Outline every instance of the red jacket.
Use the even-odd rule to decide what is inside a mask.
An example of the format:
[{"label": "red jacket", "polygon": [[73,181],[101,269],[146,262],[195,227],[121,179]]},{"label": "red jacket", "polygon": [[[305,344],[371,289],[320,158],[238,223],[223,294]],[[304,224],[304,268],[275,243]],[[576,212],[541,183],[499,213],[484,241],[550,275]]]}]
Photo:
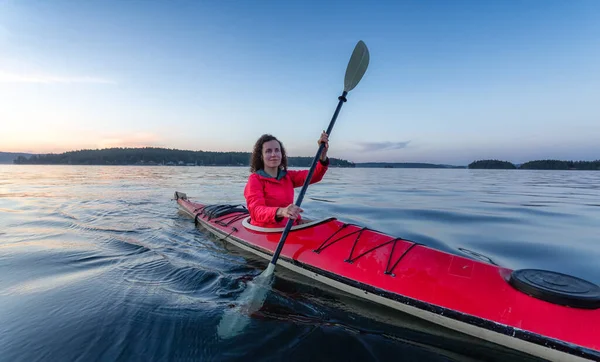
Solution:
[{"label": "red jacket", "polygon": [[[256,172],[251,174],[245,187],[244,194],[251,219],[251,224],[262,227],[284,227],[287,221],[286,218],[276,218],[276,212],[279,207],[286,207],[294,202],[294,188],[303,186],[309,170],[304,170],[300,171],[292,170],[285,171],[279,170],[277,178],[272,177],[262,170]],[[317,164],[310,183],[311,184],[321,181],[328,168],[329,158],[323,164],[320,160]],[[296,222],[300,220],[299,217]]]}]

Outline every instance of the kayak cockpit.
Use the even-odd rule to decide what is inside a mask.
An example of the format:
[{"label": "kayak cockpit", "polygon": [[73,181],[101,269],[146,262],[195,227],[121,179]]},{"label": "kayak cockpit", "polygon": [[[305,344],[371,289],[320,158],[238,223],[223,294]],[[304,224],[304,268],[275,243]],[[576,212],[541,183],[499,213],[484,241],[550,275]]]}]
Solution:
[{"label": "kayak cockpit", "polygon": [[[292,226],[291,231],[312,227],[319,224],[326,222],[332,221],[337,219],[334,217],[329,217],[327,218],[317,219],[313,220],[309,219],[302,219],[300,223],[296,225]],[[247,229],[259,232],[271,232],[275,233],[284,231],[284,227],[270,228],[257,226],[251,224],[251,219],[248,215],[242,222],[242,225]]]},{"label": "kayak cockpit", "polygon": [[[205,217],[209,220],[217,219],[216,223],[226,226],[235,221],[242,219],[242,224],[246,229],[258,232],[267,233],[276,233],[284,231],[284,227],[270,228],[257,226],[252,224],[248,209],[242,204],[208,204],[194,211],[195,217]],[[321,219],[302,219],[299,224],[292,226],[291,231],[313,227],[319,224],[336,220],[335,216]],[[186,193],[176,191],[174,196],[175,200],[188,200]]]}]

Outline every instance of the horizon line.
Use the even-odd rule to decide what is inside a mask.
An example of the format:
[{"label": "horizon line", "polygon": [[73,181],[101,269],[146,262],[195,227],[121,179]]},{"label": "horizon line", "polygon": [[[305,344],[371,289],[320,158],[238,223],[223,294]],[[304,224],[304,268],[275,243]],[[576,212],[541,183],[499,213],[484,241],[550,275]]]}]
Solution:
[{"label": "horizon line", "polygon": [[[496,158],[480,159],[476,159],[466,164],[457,164],[415,161],[369,161],[355,162],[347,159],[336,157],[332,157],[330,158],[340,160],[355,164],[423,164],[458,167],[467,167],[471,163],[481,161],[497,161],[508,162],[514,165],[521,165],[527,162],[542,161],[553,161],[576,162],[592,162],[599,161],[600,159],[588,160],[573,160],[550,158],[540,158],[522,162],[516,162],[498,159]],[[114,146],[116,147],[94,148],[88,148],[76,149],[68,151],[58,152],[40,152],[42,153],[28,152],[0,151],[0,153],[18,154],[37,155],[41,155],[62,154],[71,152],[92,151],[98,151],[116,149],[152,149],[167,150],[191,152],[234,153],[243,153],[252,154],[248,151],[215,151],[197,150],[174,148],[151,146],[128,147]],[[288,156],[291,157],[314,157],[312,156]]]}]

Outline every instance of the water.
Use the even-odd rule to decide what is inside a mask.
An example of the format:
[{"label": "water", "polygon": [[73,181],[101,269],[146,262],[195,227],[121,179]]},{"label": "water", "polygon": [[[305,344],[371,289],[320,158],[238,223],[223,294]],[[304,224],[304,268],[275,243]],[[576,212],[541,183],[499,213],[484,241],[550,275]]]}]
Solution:
[{"label": "water", "polygon": [[[512,352],[437,328],[409,317],[399,317],[388,310],[309,282],[280,269],[263,308],[254,315],[243,335],[230,340],[220,340],[215,332],[224,310],[244,291],[245,281],[261,273],[267,264],[196,229],[191,219],[178,212],[172,193],[178,189],[197,201],[241,203],[247,168],[219,167],[178,167],[30,166],[0,165],[0,361],[191,360],[322,360],[386,360],[393,357],[408,361],[533,360]],[[501,265],[513,268],[542,268],[568,273],[599,284],[600,172],[569,171],[392,169],[331,169],[321,183],[310,186],[303,203],[306,217],[334,216],[455,253],[477,253]]]}]

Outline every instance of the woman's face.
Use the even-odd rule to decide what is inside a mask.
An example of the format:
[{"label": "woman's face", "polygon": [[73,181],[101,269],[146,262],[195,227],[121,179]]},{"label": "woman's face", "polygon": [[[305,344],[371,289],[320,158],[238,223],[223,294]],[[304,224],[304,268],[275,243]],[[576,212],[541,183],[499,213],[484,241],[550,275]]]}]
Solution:
[{"label": "woman's face", "polygon": [[280,145],[279,142],[275,140],[273,140],[263,143],[262,150],[262,156],[265,167],[276,168],[280,167],[282,156]]}]

